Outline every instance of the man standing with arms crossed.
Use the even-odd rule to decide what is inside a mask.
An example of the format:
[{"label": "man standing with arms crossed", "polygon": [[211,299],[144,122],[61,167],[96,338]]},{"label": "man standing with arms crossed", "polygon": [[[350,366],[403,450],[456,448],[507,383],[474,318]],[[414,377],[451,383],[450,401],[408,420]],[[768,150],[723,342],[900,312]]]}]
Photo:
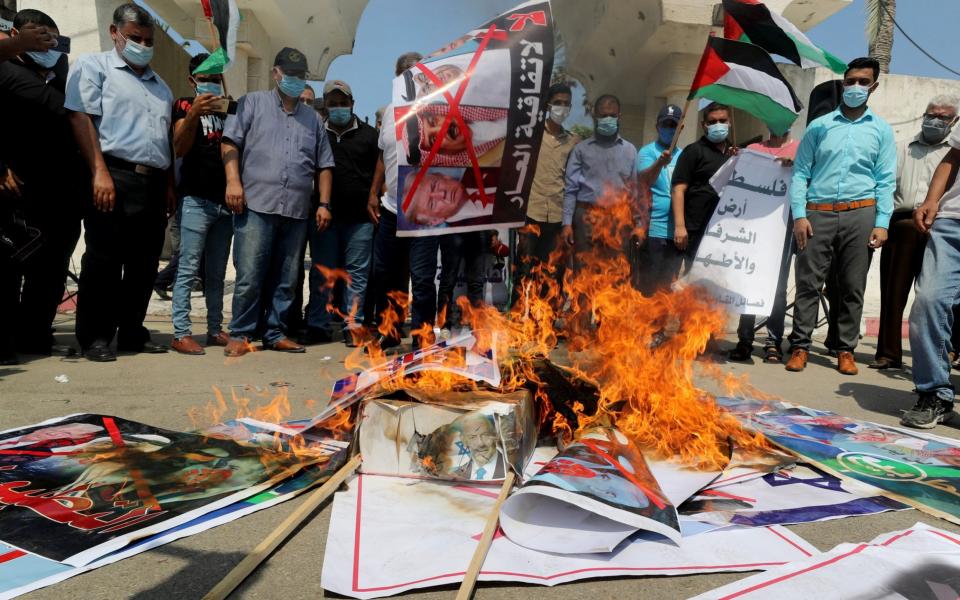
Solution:
[{"label": "man standing with arms crossed", "polygon": [[838,372],[847,375],[858,374],[853,352],[859,341],[859,327],[871,252],[885,243],[892,210],[896,175],[896,148],[892,127],[867,107],[868,98],[878,87],[879,64],[874,58],[857,58],[849,64],[843,80],[843,98],[840,107],[814,121],[809,125],[797,151],[790,190],[791,205],[798,251],[795,270],[796,285],[793,330],[789,337],[792,354],[786,366],[787,371],[802,371],[805,367],[818,314],[819,294],[833,262],[837,261],[839,304],[830,308],[837,311],[838,343]]}]

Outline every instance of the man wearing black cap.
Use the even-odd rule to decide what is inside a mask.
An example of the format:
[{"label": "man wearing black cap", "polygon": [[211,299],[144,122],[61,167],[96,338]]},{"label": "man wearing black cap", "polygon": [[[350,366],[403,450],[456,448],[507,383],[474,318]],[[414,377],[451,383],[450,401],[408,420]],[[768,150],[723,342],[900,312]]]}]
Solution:
[{"label": "man wearing black cap", "polygon": [[[230,329],[231,339],[224,351],[227,356],[240,356],[250,351],[249,341],[255,333],[261,313],[266,312],[266,323],[262,339],[265,349],[287,352],[304,352],[305,348],[287,337],[286,325],[301,264],[297,262],[310,225],[324,231],[332,221],[330,205],[333,157],[325,131],[315,111],[301,103],[299,98],[306,85],[307,60],[301,51],[284,47],[276,56],[272,74],[277,89],[250,93],[239,100],[236,114],[227,117],[222,142],[222,154],[227,178],[226,203],[234,214],[234,262],[237,272]],[[315,184],[319,194],[319,208],[313,212],[310,199]],[[261,297],[269,298],[269,306],[262,306]]]},{"label": "man wearing black cap", "polygon": [[343,268],[350,277],[345,290],[343,305],[335,308],[344,314],[344,340],[349,347],[365,340],[367,334],[361,325],[364,320],[364,303],[371,263],[374,226],[367,213],[367,203],[379,154],[378,133],[374,128],[356,118],[353,112],[354,100],[350,86],[344,81],[332,80],[325,83],[323,100],[328,116],[325,127],[329,137],[335,162],[332,199],[332,223],[325,231],[313,230],[310,235],[310,251],[314,267],[310,272],[310,297],[307,310],[308,341],[323,340],[331,317],[326,307],[334,281],[327,281],[318,266],[330,269]]},{"label": "man wearing black cap", "polygon": [[660,109],[656,121],[657,139],[641,148],[638,153],[637,164],[638,180],[652,191],[650,221],[647,239],[637,251],[635,287],[648,297],[669,286],[677,275],[683,256],[674,243],[674,225],[671,207],[671,179],[681,151],[678,147],[671,153],[669,149],[677,130],[682,111],[678,105],[669,104]]}]

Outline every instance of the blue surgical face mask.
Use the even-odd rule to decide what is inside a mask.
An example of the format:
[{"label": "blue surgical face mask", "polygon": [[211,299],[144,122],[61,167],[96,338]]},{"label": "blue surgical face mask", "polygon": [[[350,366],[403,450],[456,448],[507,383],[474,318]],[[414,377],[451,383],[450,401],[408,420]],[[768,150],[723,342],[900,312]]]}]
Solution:
[{"label": "blue surgical face mask", "polygon": [[668,127],[658,126],[657,128],[659,140],[663,145],[668,146],[671,144],[675,134],[676,134],[676,127]]},{"label": "blue surgical face mask", "polygon": [[869,94],[869,87],[854,84],[856,85],[844,86],[843,95],[843,101],[849,108],[857,108],[861,106],[867,101]]},{"label": "blue surgical face mask", "polygon": [[146,67],[151,61],[154,55],[154,47],[148,47],[128,39],[118,32],[118,36],[125,41],[121,54],[126,61],[131,64],[138,67]]},{"label": "blue surgical face mask", "polygon": [[306,87],[306,83],[305,79],[283,74],[281,79],[278,83],[279,90],[285,95],[292,98],[298,98],[305,88]]},{"label": "blue surgical face mask", "polygon": [[348,107],[332,107],[328,109],[328,119],[333,125],[340,126],[345,126],[350,123],[352,116],[352,110]]},{"label": "blue surgical face mask", "polygon": [[729,132],[729,124],[725,123],[715,123],[707,126],[707,131],[706,135],[709,141],[715,143],[719,143],[724,141],[727,139]]},{"label": "blue surgical face mask", "polygon": [[619,121],[617,117],[611,116],[597,118],[596,127],[596,133],[602,136],[611,137],[617,134],[619,127]]},{"label": "blue surgical face mask", "polygon": [[217,96],[222,96],[223,92],[223,88],[221,84],[215,82],[197,81],[196,90],[197,95],[210,94]]},{"label": "blue surgical face mask", "polygon": [[43,52],[26,52],[27,56],[29,56],[34,63],[43,68],[49,69],[55,66],[59,60],[62,53],[54,50],[48,50]]}]

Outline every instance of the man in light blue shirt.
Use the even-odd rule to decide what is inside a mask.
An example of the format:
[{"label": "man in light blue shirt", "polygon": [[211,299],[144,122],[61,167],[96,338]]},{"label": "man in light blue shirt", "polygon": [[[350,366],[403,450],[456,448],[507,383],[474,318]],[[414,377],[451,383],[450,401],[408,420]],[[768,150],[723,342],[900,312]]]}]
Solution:
[{"label": "man in light blue shirt", "polygon": [[791,204],[798,252],[796,262],[796,289],[793,330],[790,336],[791,357],[786,366],[788,371],[800,371],[805,368],[813,330],[818,318],[819,293],[832,264],[836,260],[840,302],[829,308],[837,313],[838,371],[851,376],[857,373],[853,352],[858,343],[864,291],[872,252],[885,242],[892,212],[896,175],[896,148],[892,128],[866,106],[867,98],[878,87],[879,63],[873,58],[858,58],[850,63],[844,77],[843,101],[838,109],[813,121],[808,127],[797,151],[790,191]]},{"label": "man in light blue shirt", "polygon": [[76,335],[86,357],[94,361],[113,361],[116,357],[109,345],[116,334],[120,351],[163,353],[167,348],[152,342],[143,322],[152,290],[164,236],[167,212],[175,206],[172,171],[171,121],[173,94],[149,65],[153,55],[154,27],[151,14],[132,2],[115,9],[110,31],[115,47],[103,53],[83,56],[72,66],[67,80],[65,104],[79,148],[93,176],[93,209],[85,216],[85,250],[79,284]]},{"label": "man in light blue shirt", "polygon": [[671,178],[681,152],[679,148],[671,153],[669,149],[678,127],[682,112],[679,106],[670,104],[662,107],[658,114],[656,124],[658,138],[639,150],[636,167],[640,184],[649,187],[651,194],[650,222],[646,241],[637,251],[635,286],[646,296],[651,296],[656,292],[669,286],[678,273],[683,256],[673,241],[674,230],[671,206]]}]

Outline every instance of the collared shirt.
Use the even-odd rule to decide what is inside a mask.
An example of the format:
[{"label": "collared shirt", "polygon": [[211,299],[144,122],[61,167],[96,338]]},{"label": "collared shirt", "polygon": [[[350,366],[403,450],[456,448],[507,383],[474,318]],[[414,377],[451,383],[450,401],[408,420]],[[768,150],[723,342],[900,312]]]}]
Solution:
[{"label": "collared shirt", "polygon": [[141,76],[137,73],[112,49],[105,52],[81,56],[70,69],[67,83],[65,108],[90,115],[97,130],[102,153],[133,163],[163,169],[170,167],[172,154],[171,135],[171,123],[173,96],[171,90],[151,68],[147,67]]},{"label": "collared shirt", "polygon": [[887,229],[893,209],[893,197],[896,181],[897,161],[896,146],[892,128],[869,108],[854,122],[844,116],[840,107],[813,121],[808,127],[797,151],[790,190],[792,214],[795,219],[806,218],[806,206],[807,202],[830,203],[875,198],[876,202],[875,227]]},{"label": "collared shirt", "polygon": [[332,215],[335,223],[365,223],[370,220],[366,209],[379,152],[378,143],[378,133],[376,129],[354,117],[350,127],[340,134],[327,122],[325,126],[335,162],[331,199]]},{"label": "collared shirt", "polygon": [[285,111],[278,90],[250,92],[239,100],[236,114],[227,116],[222,139],[232,141],[241,151],[240,170],[247,207],[259,213],[274,214],[296,219],[308,219],[311,212],[311,195],[317,170],[334,167],[334,159],[326,133],[315,110],[297,101],[291,114]]},{"label": "collared shirt", "polygon": [[577,202],[595,204],[603,197],[606,187],[615,190],[625,188],[635,180],[637,151],[635,146],[619,136],[611,142],[602,141],[593,136],[575,145],[569,156],[566,167],[562,224],[571,226]]},{"label": "collared shirt", "polygon": [[568,156],[576,144],[580,141],[579,137],[564,129],[557,136],[553,135],[545,130],[543,135],[538,157],[536,171],[532,182],[527,209],[527,217],[538,222],[553,223],[560,223],[562,218],[564,191],[564,180]]},{"label": "collared shirt", "polygon": [[[940,201],[938,212],[935,218],[943,218],[960,219],[960,177],[956,177],[953,186],[945,192]],[[960,151],[960,128],[956,128],[953,132],[949,139],[949,145],[952,149]]]},{"label": "collared shirt", "polygon": [[687,184],[684,196],[684,226],[689,231],[698,231],[706,228],[719,202],[719,196],[709,181],[729,157],[703,135],[696,141],[686,146],[678,160],[671,179],[671,187],[680,184]]},{"label": "collared shirt", "polygon": [[[671,206],[671,179],[682,150],[677,148],[672,155],[670,163],[661,169],[657,179],[651,187],[652,201],[648,236],[653,238],[672,239],[674,227]],[[639,150],[637,160],[637,172],[643,171],[653,166],[661,154],[669,148],[663,145],[658,140],[644,146]]]},{"label": "collared shirt", "polygon": [[381,126],[378,138],[378,147],[382,151],[385,170],[385,177],[386,191],[381,200],[382,205],[392,213],[397,214],[397,203],[396,199],[398,180],[398,159],[396,129],[394,108],[391,103],[384,110]]},{"label": "collared shirt", "polygon": [[921,205],[925,199],[933,173],[937,166],[950,150],[947,138],[936,144],[929,144],[923,138],[922,134],[917,134],[912,140],[899,143],[897,147],[897,165],[896,188],[894,195],[894,212],[910,212]]}]

